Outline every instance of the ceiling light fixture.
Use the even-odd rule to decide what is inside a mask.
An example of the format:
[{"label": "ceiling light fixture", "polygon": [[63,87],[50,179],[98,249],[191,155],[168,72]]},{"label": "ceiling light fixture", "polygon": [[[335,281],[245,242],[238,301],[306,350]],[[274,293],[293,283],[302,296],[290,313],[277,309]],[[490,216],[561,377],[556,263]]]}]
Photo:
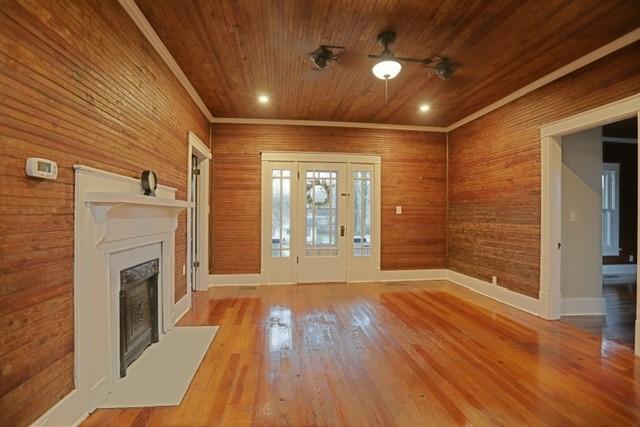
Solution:
[{"label": "ceiling light fixture", "polygon": [[265,104],[269,102],[269,97],[265,95],[262,95],[258,96],[258,101],[263,104]]},{"label": "ceiling light fixture", "polygon": [[396,35],[392,32],[384,32],[378,35],[378,42],[383,46],[384,50],[379,56],[374,56],[379,60],[372,68],[372,72],[377,78],[385,81],[385,103],[388,102],[388,80],[395,78],[400,73],[402,66],[388,47],[395,39]]},{"label": "ceiling light fixture", "polygon": [[419,110],[422,112],[426,112],[430,110],[430,106],[427,104],[422,104],[421,106],[420,104]]},{"label": "ceiling light fixture", "polygon": [[443,80],[448,80],[460,65],[449,58],[442,56],[434,56],[423,59],[406,57],[396,57],[388,46],[395,41],[396,35],[393,31],[386,31],[379,34],[377,40],[379,44],[383,46],[382,54],[376,55],[369,54],[368,57],[377,60],[372,69],[373,74],[380,79],[385,80],[385,102],[388,102],[388,81],[396,77],[400,72],[402,68],[401,62],[421,64],[429,70],[429,74],[435,74]]}]

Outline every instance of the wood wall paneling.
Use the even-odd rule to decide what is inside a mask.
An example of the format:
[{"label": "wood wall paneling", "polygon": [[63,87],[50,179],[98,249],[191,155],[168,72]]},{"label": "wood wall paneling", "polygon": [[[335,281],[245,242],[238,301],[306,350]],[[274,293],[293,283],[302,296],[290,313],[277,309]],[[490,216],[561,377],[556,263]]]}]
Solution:
[{"label": "wood wall paneling", "polygon": [[[381,155],[382,192],[381,209],[381,269],[399,269],[442,268],[446,263],[446,138],[444,134],[345,128],[215,124],[212,128],[212,147],[214,162],[212,178],[212,202],[213,210],[211,228],[215,237],[211,244],[211,272],[221,274],[260,272],[260,223],[261,151],[275,151],[345,152]],[[395,215],[395,205],[403,205],[403,215]]]},{"label": "wood wall paneling", "polygon": [[[116,0],[76,2],[71,0],[21,1],[3,1],[0,11],[0,195],[0,414],[0,425],[22,426],[32,422],[73,388],[73,243],[74,177],[72,165],[78,163],[134,177],[143,169],[151,168],[157,171],[161,183],[178,188],[177,198],[186,198],[187,166],[187,131],[195,131],[204,141],[208,135],[207,121]],[[59,175],[55,182],[25,178],[24,171],[25,158],[34,156],[52,159],[58,163]],[[186,216],[182,213],[176,235],[176,300],[186,293],[186,282],[181,270],[186,261]]]},{"label": "wood wall paneling", "polygon": [[455,130],[449,134],[448,263],[450,269],[490,282],[494,274],[500,286],[537,298],[539,290],[540,248],[540,149],[539,126],[640,92],[640,46],[639,42],[537,90],[514,102]]}]

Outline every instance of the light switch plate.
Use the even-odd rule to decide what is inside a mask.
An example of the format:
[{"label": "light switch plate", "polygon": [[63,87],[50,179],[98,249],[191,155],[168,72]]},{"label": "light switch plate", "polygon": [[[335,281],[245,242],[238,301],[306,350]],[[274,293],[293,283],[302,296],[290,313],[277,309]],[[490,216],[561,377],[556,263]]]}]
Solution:
[{"label": "light switch plate", "polygon": [[577,220],[577,212],[575,211],[570,211],[569,214],[569,221],[572,222],[576,222]]},{"label": "light switch plate", "polygon": [[396,206],[396,214],[398,215],[402,214],[402,206]]}]

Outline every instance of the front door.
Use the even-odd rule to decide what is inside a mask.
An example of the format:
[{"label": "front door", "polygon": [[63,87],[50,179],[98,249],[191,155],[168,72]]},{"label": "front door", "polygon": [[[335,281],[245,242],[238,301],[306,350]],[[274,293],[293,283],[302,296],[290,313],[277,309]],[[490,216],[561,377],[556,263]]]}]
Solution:
[{"label": "front door", "polygon": [[317,282],[346,282],[347,233],[346,226],[347,204],[346,165],[342,163],[299,163],[299,170],[297,206],[298,226],[297,246],[298,250],[298,282],[302,283]]}]

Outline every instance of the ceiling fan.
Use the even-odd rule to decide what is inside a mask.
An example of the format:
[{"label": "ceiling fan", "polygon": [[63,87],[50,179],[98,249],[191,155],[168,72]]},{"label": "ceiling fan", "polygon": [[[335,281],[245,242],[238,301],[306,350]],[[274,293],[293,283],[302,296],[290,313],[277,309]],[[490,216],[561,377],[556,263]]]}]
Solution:
[{"label": "ceiling fan", "polygon": [[389,48],[389,44],[392,44],[395,40],[396,36],[395,32],[390,31],[386,31],[379,34],[377,38],[378,42],[384,48],[381,54],[377,55],[368,54],[368,58],[380,60],[372,67],[372,72],[377,78],[385,80],[392,79],[398,75],[402,68],[400,61],[404,62],[421,64],[430,70],[430,74],[434,74],[444,80],[448,80],[459,66],[448,57],[440,56],[433,56],[422,59],[405,57],[396,57]]},{"label": "ceiling fan", "polygon": [[[383,51],[377,55],[369,54],[367,58],[379,60],[372,67],[372,71],[375,76],[380,79],[385,80],[385,101],[388,97],[387,92],[388,80],[395,78],[400,72],[402,68],[401,62],[420,64],[429,70],[429,75],[435,75],[444,80],[451,78],[454,72],[460,65],[456,63],[450,58],[442,56],[433,56],[422,59],[405,57],[396,57],[388,46],[395,41],[396,33],[391,31],[384,31],[378,35],[377,40],[379,44],[383,46]],[[342,46],[321,45],[320,47],[308,54],[313,64],[313,70],[317,71],[321,71],[338,62],[345,52],[346,48]]]}]

